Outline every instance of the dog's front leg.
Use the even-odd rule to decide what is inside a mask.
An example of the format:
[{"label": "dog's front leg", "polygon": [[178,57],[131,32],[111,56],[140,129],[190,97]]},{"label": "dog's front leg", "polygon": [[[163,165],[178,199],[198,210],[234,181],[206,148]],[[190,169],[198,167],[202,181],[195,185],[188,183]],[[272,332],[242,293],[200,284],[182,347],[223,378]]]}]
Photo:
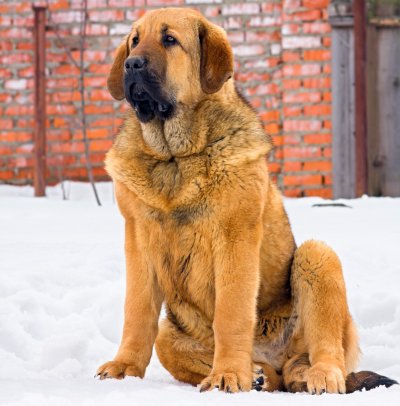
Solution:
[{"label": "dog's front leg", "polygon": [[97,372],[100,379],[111,378],[121,379],[128,375],[132,376],[143,377],[147,366],[150,360],[153,346],[158,330],[158,319],[163,298],[154,273],[148,267],[141,251],[138,247],[137,236],[134,220],[130,219],[126,221],[125,230],[126,279],[126,293],[124,323],[122,340],[117,354],[113,361],[108,362],[100,367]]},{"label": "dog's front leg", "polygon": [[201,382],[201,391],[210,390],[217,388],[226,392],[249,391],[252,387],[252,360],[254,329],[256,318],[256,305],[259,282],[259,256],[261,236],[261,224],[253,225],[239,223],[235,220],[230,222],[225,229],[223,238],[216,242],[214,251],[215,265],[215,286],[216,294],[213,326],[215,342],[215,350],[212,370],[210,375]]}]

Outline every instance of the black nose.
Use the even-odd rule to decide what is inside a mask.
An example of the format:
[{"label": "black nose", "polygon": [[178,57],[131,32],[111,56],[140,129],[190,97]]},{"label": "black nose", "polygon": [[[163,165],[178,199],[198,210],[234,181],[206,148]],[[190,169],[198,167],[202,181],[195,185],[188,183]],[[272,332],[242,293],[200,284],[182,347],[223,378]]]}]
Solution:
[{"label": "black nose", "polygon": [[132,70],[136,71],[144,69],[147,65],[148,62],[146,57],[144,56],[136,56],[130,58],[125,61],[125,68],[128,70]]}]

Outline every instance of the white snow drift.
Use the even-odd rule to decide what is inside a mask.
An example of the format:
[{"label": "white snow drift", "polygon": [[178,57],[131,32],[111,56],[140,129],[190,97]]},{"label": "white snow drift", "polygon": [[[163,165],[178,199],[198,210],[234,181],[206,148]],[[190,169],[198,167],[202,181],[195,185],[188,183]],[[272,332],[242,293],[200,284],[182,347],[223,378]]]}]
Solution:
[{"label": "white snow drift", "polygon": [[[245,403],[253,405],[289,405],[331,404],[354,405],[400,404],[400,387],[385,388],[349,395],[324,395],[316,398],[305,394],[262,393],[256,392],[228,395],[216,392],[200,394],[196,388],[177,382],[163,369],[154,355],[144,380],[130,378],[123,381],[98,381],[92,378],[98,365],[112,358],[117,349],[122,326],[124,286],[123,223],[112,197],[112,183],[100,184],[103,207],[96,207],[87,184],[69,183],[66,188],[70,200],[62,201],[60,187],[48,188],[48,198],[35,199],[31,188],[0,186],[0,405],[7,405],[182,405],[240,405]],[[350,307],[359,329],[363,357],[360,367],[400,380],[400,199],[380,198],[366,198],[344,201],[349,207],[311,207],[323,200],[316,198],[286,200],[286,205],[298,244],[311,237],[325,240],[337,251],[343,263]]]}]

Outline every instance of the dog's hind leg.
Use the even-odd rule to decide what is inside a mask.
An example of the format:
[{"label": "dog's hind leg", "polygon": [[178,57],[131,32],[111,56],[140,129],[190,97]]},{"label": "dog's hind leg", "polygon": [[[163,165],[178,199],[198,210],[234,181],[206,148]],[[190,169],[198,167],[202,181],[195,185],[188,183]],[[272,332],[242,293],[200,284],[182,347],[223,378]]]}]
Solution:
[{"label": "dog's hind leg", "polygon": [[180,381],[191,384],[195,386],[199,384],[202,380],[210,374],[213,362],[213,350],[206,349],[197,341],[173,324],[170,320],[167,319],[162,321],[156,341],[155,346],[159,360],[166,369],[171,373],[173,377]]},{"label": "dog's hind leg", "polygon": [[346,389],[345,380],[347,373],[352,371],[346,371],[346,356],[344,346],[346,328],[350,319],[347,303],[345,287],[340,261],[334,251],[325,244],[317,241],[307,241],[299,247],[295,253],[291,277],[292,291],[295,302],[295,311],[298,316],[298,330],[305,344],[304,353],[308,354],[311,367],[307,371],[307,388],[310,393],[321,393],[325,392],[338,393],[345,393]]},{"label": "dog's hind leg", "polygon": [[307,392],[307,381],[308,371],[311,367],[307,353],[293,355],[284,365],[283,370],[284,388],[289,392]]}]

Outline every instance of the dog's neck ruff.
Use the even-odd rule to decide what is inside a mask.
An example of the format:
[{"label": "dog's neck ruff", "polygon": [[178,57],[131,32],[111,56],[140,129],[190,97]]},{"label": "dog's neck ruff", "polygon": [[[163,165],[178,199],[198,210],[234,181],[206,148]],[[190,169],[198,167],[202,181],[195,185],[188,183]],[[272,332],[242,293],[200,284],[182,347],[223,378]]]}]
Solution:
[{"label": "dog's neck ruff", "polygon": [[210,132],[208,127],[204,121],[201,126],[194,111],[181,105],[173,117],[167,120],[154,119],[147,123],[141,123],[143,138],[148,147],[152,149],[161,160],[169,160],[176,157],[180,158],[185,157],[199,153],[204,150],[208,143],[208,136]]}]

